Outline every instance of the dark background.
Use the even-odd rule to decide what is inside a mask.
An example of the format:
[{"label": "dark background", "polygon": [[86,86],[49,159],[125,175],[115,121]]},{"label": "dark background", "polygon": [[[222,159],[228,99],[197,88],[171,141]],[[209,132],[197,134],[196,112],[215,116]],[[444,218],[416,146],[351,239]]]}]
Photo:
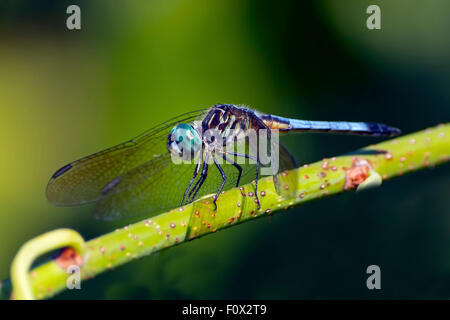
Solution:
[{"label": "dark background", "polygon": [[[21,244],[32,237],[57,227],[73,227],[89,239],[123,225],[92,220],[90,207],[54,208],[45,200],[45,186],[51,174],[62,165],[80,157],[126,140],[175,115],[220,103],[246,104],[255,109],[288,117],[316,120],[378,121],[398,127],[407,133],[448,121],[450,114],[450,37],[449,2],[445,0],[350,1],[170,0],[146,1],[3,1],[0,5],[0,138],[2,142],[0,198],[0,279],[7,278],[11,261]],[[273,217],[247,223],[174,248],[158,255],[136,261],[82,283],[82,289],[62,294],[57,298],[166,299],[320,299],[324,298],[403,299],[450,298],[450,264],[449,165],[390,180],[380,188],[357,194],[352,193],[304,205]],[[370,138],[303,134],[290,136],[283,140],[301,164],[347,152],[380,140]],[[69,32],[66,27],[66,7],[78,3],[82,13],[82,30]],[[380,265],[382,290],[369,291],[366,287],[366,267],[373,264]],[[368,30],[366,8],[373,3],[381,7],[381,30]]]}]

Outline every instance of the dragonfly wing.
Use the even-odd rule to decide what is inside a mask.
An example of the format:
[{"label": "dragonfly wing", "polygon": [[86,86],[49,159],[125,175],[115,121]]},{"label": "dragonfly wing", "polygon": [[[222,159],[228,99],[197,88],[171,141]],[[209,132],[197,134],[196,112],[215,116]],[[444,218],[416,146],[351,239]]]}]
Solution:
[{"label": "dragonfly wing", "polygon": [[[195,168],[195,163],[174,164],[171,160],[171,156],[167,153],[150,161],[123,174],[113,181],[104,189],[96,206],[94,214],[97,219],[104,220],[111,220],[143,215],[152,216],[164,210],[172,209],[180,205],[185,191],[193,175]],[[197,198],[210,194],[216,194],[223,179],[214,165],[210,165],[207,178],[198,193]],[[231,164],[220,164],[228,178],[224,190],[235,187],[238,171]],[[247,182],[252,177],[251,172],[256,173],[255,168],[250,166],[244,166],[241,181]]]},{"label": "dragonfly wing", "polygon": [[97,219],[106,220],[111,220],[159,212],[166,208],[174,207],[181,202],[180,193],[187,186],[194,171],[195,164],[186,164],[174,165],[171,161],[170,154],[166,153],[139,166],[121,175],[104,188],[94,210],[94,215]]},{"label": "dragonfly wing", "polygon": [[136,151],[134,142],[130,141],[125,143],[99,152],[92,155],[73,162],[59,169],[51,178],[47,186],[47,197],[50,202],[56,205],[74,205],[92,202],[97,200],[101,189],[110,181],[119,175],[127,162],[130,156]]},{"label": "dragonfly wing", "polygon": [[285,146],[278,142],[279,157],[279,161],[278,172],[274,174],[273,179],[275,187],[278,193],[283,196],[288,197],[296,194],[298,181],[297,171],[291,169],[296,169],[296,163],[295,159]]},{"label": "dragonfly wing", "polygon": [[179,123],[190,122],[200,118],[205,111],[200,109],[199,111],[191,112],[172,119],[157,126],[126,142],[93,154],[75,161],[59,169],[51,178],[48,184],[46,192],[48,200],[55,205],[77,205],[96,201],[100,198],[100,194],[107,184],[111,183],[120,175],[162,154],[167,153],[166,144],[167,136],[172,127]]}]

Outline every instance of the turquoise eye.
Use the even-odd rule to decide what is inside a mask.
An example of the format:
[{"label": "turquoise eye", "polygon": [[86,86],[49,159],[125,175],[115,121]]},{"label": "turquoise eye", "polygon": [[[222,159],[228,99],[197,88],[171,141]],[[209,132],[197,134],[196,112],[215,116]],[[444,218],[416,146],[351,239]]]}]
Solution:
[{"label": "turquoise eye", "polygon": [[196,130],[189,124],[180,124],[171,129],[168,138],[168,150],[174,155],[180,158],[187,160],[191,159],[198,153],[201,148],[202,141],[200,136]]}]

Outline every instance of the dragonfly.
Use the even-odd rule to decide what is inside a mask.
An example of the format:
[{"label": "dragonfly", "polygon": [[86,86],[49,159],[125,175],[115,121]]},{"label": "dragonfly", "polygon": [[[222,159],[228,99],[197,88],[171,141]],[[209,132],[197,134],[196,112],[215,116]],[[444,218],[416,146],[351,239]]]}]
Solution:
[{"label": "dragonfly", "polygon": [[[262,163],[260,154],[248,140],[247,133],[253,130],[257,132],[265,132],[267,150],[273,160],[273,150],[277,149],[278,167],[271,171],[277,192],[282,194],[284,188],[280,187],[280,173],[296,167],[295,159],[284,146],[273,138],[275,133],[317,132],[374,136],[394,136],[401,133],[397,128],[374,122],[312,121],[287,118],[270,114],[265,114],[241,105],[218,104],[209,108],[191,112],[175,117],[146,131],[133,139],[74,161],[58,169],[49,180],[46,191],[47,198],[53,204],[59,206],[70,206],[95,203],[94,217],[103,220],[121,219],[146,214],[150,216],[163,211],[188,204],[201,197],[213,194],[215,210],[221,193],[229,188],[236,187],[255,179],[255,202],[259,208],[258,181],[261,168],[268,165]],[[235,151],[238,147],[226,148],[231,142],[243,145],[240,152]],[[297,185],[295,176],[292,185]],[[290,192],[295,192],[295,188],[291,188]],[[215,134],[204,134],[211,131]],[[262,138],[258,136],[258,143]]]}]

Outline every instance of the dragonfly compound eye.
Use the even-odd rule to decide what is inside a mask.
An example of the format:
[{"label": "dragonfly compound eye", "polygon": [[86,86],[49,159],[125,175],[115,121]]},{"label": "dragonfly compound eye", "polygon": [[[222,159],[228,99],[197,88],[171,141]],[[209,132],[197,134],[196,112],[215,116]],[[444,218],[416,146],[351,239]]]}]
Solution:
[{"label": "dragonfly compound eye", "polygon": [[170,132],[168,136],[168,142],[167,146],[169,151],[173,155],[178,157],[184,160],[192,160],[198,153],[201,149],[202,140],[200,136],[196,130],[192,126],[188,124],[181,124],[174,127]]}]

